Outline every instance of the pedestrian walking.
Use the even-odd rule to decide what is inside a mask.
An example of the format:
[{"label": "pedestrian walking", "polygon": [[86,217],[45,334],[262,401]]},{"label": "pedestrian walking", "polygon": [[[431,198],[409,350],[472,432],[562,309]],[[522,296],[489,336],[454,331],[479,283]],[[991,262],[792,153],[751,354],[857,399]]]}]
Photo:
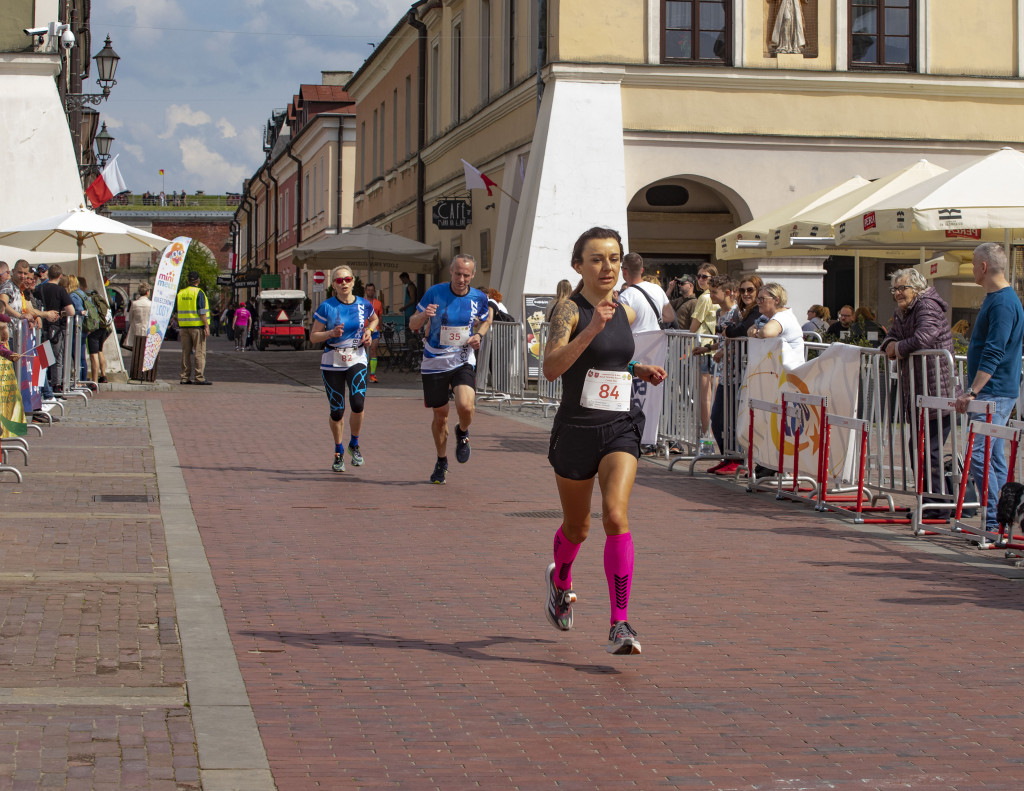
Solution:
[{"label": "pedestrian walking", "polygon": [[312,344],[325,343],[320,368],[330,407],[329,423],[334,443],[333,472],[345,472],[343,435],[347,388],[351,410],[349,450],[353,466],[362,466],[364,461],[359,442],[362,423],[367,382],[367,358],[365,346],[369,345],[372,333],[376,329],[378,320],[371,304],[366,299],[353,295],[354,276],[349,266],[340,266],[331,273],[335,295],[322,302],[315,313],[310,338]]},{"label": "pedestrian walking", "polygon": [[574,246],[570,265],[583,278],[576,292],[553,312],[542,372],[548,381],[562,378],[563,397],[552,427],[548,458],[553,467],[564,519],[553,539],[554,561],[545,569],[546,619],[559,631],[573,628],[573,603],[578,599],[572,585],[571,566],[589,531],[592,492],[596,475],[602,493],[602,518],[605,534],[604,561],[611,611],[607,652],[615,654],[640,654],[641,648],[637,632],[627,620],[635,552],[628,522],[628,505],[636,473],[644,422],[643,412],[631,405],[631,381],[634,376],[656,386],[667,377],[663,367],[638,364],[632,359],[635,348],[630,326],[637,318],[632,308],[616,301],[615,290],[619,277],[623,251],[620,235],[611,229],[594,227],[582,234]]},{"label": "pedestrian walking", "polygon": [[445,484],[448,467],[447,453],[449,402],[453,395],[458,418],[456,428],[456,461],[466,463],[470,457],[469,429],[475,412],[475,380],[476,352],[491,325],[486,295],[470,285],[476,268],[475,259],[469,254],[459,254],[454,257],[450,266],[450,281],[432,286],[416,306],[416,312],[408,322],[413,332],[427,326],[422,356],[421,369],[425,406],[433,410],[431,431],[437,453],[437,460],[430,478],[432,484]]},{"label": "pedestrian walking", "polygon": [[249,333],[249,329],[252,319],[251,314],[243,302],[234,310],[233,317],[233,335],[235,343],[235,351],[244,352]]}]

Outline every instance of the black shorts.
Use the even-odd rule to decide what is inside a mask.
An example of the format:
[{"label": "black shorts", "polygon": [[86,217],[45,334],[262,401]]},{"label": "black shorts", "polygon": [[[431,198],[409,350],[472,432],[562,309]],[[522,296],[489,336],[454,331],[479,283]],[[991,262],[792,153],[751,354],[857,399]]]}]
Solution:
[{"label": "black shorts", "polygon": [[468,363],[449,371],[434,373],[423,373],[422,378],[424,397],[424,405],[428,408],[439,408],[448,404],[450,393],[454,392],[455,387],[465,385],[475,389],[475,368]]},{"label": "black shorts", "polygon": [[101,352],[103,344],[107,336],[107,329],[101,327],[87,334],[86,338],[87,342],[88,354],[97,354]]},{"label": "black shorts", "polygon": [[614,452],[625,452],[639,459],[641,440],[646,419],[642,412],[624,414],[608,423],[594,426],[580,426],[556,421],[553,426],[549,446],[548,459],[558,476],[573,480],[588,480],[597,475],[600,463],[605,456]]}]

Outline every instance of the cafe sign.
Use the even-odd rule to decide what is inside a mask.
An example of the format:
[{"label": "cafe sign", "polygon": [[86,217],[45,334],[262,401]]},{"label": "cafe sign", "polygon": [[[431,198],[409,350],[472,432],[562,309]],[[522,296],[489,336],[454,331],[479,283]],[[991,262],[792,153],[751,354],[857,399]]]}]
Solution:
[{"label": "cafe sign", "polygon": [[432,207],[432,222],[440,229],[464,229],[472,222],[472,210],[470,202],[460,199],[441,199]]}]

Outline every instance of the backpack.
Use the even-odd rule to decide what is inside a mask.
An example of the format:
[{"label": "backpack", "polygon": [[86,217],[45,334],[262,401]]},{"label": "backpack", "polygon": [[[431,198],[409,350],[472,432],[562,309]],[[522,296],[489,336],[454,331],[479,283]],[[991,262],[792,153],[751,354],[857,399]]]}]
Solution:
[{"label": "backpack", "polygon": [[510,314],[500,309],[497,302],[493,299],[488,301],[488,304],[492,309],[494,313],[493,318],[493,322],[500,322],[517,323],[517,320]]},{"label": "backpack", "polygon": [[109,307],[106,301],[97,292],[93,292],[87,295],[84,300],[87,314],[83,325],[86,332],[90,333],[100,329],[105,328],[107,323],[106,318],[109,311]]}]

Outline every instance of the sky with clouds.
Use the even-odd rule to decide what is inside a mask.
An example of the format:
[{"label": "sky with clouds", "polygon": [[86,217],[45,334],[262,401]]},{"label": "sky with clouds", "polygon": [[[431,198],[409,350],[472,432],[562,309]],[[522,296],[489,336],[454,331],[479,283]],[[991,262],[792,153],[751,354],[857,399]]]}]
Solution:
[{"label": "sky with clouds", "polygon": [[[262,131],[273,110],[286,108],[301,84],[320,84],[322,71],[356,70],[412,4],[408,0],[92,0],[93,56],[100,50],[108,33],[120,60],[110,98],[97,108],[115,140],[111,149],[128,186],[134,193],[204,190],[208,195],[242,191],[242,182],[263,162]],[[86,91],[96,92],[95,67]]]}]

